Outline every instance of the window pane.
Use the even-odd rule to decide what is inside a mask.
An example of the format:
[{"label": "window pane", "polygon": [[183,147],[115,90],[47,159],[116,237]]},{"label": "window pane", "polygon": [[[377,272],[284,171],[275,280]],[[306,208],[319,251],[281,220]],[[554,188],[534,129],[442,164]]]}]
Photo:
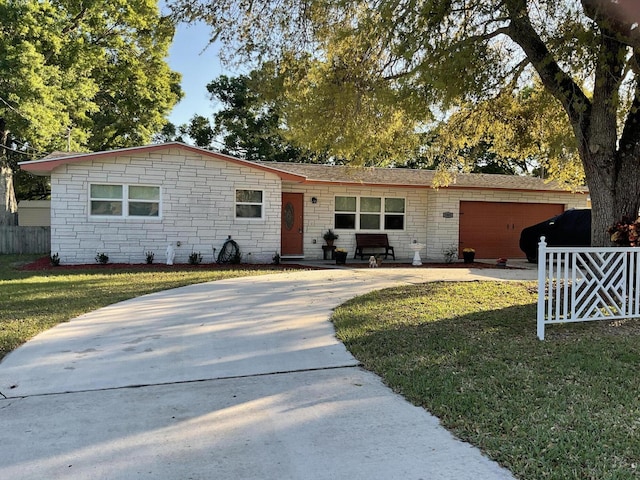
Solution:
[{"label": "window pane", "polygon": [[236,202],[243,203],[262,203],[262,196],[263,192],[258,190],[236,190]]},{"label": "window pane", "polygon": [[122,216],[122,202],[110,201],[91,201],[91,215],[105,215]]},{"label": "window pane", "polygon": [[335,214],[335,229],[355,229],[355,214]]},{"label": "window pane", "polygon": [[381,212],[381,198],[367,197],[361,197],[360,210],[362,212]]},{"label": "window pane", "polygon": [[262,214],[262,209],[261,205],[236,205],[236,218],[261,218]]},{"label": "window pane", "polygon": [[405,200],[402,198],[385,198],[385,212],[392,213],[405,213]]},{"label": "window pane", "polygon": [[122,185],[91,185],[91,198],[112,199],[122,199]]},{"label": "window pane", "polygon": [[385,215],[385,227],[384,225],[385,230],[404,230],[404,215]]},{"label": "window pane", "polygon": [[380,215],[364,214],[360,214],[360,229],[373,229],[377,230],[380,229]]},{"label": "window pane", "polygon": [[152,216],[156,217],[159,216],[159,209],[157,203],[145,202],[129,202],[129,215],[134,216]]},{"label": "window pane", "polygon": [[159,194],[160,190],[159,187],[141,186],[129,186],[129,199],[140,200],[159,200]]},{"label": "window pane", "polygon": [[356,197],[339,197],[339,196],[334,198],[336,203],[335,207],[335,211],[346,212],[356,212]]}]

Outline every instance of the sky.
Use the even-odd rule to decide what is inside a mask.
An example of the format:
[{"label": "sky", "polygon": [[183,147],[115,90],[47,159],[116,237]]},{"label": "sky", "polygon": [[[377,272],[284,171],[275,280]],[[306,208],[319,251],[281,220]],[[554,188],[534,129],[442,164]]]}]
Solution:
[{"label": "sky", "polygon": [[171,69],[182,74],[182,88],[185,96],[174,108],[168,119],[176,125],[187,123],[193,115],[198,114],[209,117],[215,110],[215,106],[209,98],[206,85],[221,74],[234,75],[234,72],[224,67],[218,57],[219,46],[215,44],[209,45],[209,28],[203,24],[190,25],[180,24],[176,30],[173,43],[169,52],[168,63]]}]

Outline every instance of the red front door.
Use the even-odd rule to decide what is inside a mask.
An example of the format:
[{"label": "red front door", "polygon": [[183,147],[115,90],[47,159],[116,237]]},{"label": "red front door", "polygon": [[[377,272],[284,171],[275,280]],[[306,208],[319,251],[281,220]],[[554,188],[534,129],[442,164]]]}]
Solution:
[{"label": "red front door", "polygon": [[299,193],[282,193],[281,232],[281,256],[303,255],[303,194]]}]

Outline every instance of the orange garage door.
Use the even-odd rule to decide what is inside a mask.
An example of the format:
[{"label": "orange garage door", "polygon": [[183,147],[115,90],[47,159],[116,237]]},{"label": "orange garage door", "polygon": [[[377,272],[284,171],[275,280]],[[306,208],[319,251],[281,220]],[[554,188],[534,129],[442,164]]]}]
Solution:
[{"label": "orange garage door", "polygon": [[509,258],[525,258],[524,254],[519,248],[519,240],[522,229],[564,212],[564,205],[558,204],[483,202],[460,201],[459,241],[459,253],[462,257],[462,250],[469,247],[476,249],[476,258],[480,259],[504,257]]}]

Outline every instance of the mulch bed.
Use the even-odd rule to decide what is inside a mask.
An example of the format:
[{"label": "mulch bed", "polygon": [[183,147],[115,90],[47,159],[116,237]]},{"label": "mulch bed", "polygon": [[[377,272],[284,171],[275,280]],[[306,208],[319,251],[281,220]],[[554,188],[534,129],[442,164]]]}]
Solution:
[{"label": "mulch bed", "polygon": [[246,270],[272,270],[276,271],[295,270],[303,270],[320,269],[317,267],[300,265],[298,264],[232,264],[202,263],[197,265],[187,264],[181,264],[167,265],[163,263],[141,264],[134,264],[118,263],[67,265],[61,264],[57,266],[52,265],[48,256],[18,267],[19,270],[30,271],[49,271],[72,270],[89,270],[114,269],[144,271],[168,271],[190,269],[225,270],[237,269]]},{"label": "mulch bed", "polygon": [[[18,267],[19,270],[30,271],[90,270],[113,269],[144,271],[167,271],[189,269],[227,270],[231,269],[254,270],[270,270],[279,271],[324,269],[320,265],[304,265],[292,263],[268,264],[232,264],[202,263],[197,265],[181,264],[167,265],[163,263],[140,264],[109,263],[104,265],[100,264],[64,265],[52,266],[49,257],[45,256],[35,261]],[[488,263],[475,262],[471,263],[454,262],[452,263],[424,263],[420,266],[414,266],[409,263],[385,263],[379,268],[465,268],[488,269],[517,269],[517,267],[503,267]],[[369,268],[368,262],[357,263],[351,263],[347,262],[344,266],[348,268]]]}]

